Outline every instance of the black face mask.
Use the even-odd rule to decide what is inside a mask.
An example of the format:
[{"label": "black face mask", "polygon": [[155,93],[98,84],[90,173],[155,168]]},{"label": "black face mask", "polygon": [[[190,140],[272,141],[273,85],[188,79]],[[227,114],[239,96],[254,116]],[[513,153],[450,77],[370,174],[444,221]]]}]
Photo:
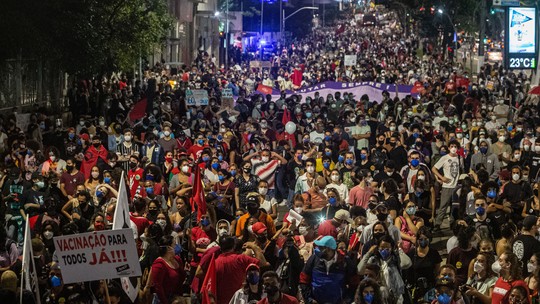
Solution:
[{"label": "black face mask", "polygon": [[248,204],[247,209],[249,213],[249,214],[253,215],[256,214],[259,208],[257,205],[253,204]]},{"label": "black face mask", "polygon": [[67,172],[69,172],[73,171],[74,167],[75,166],[70,165],[72,166],[67,165],[66,168]]},{"label": "black face mask", "polygon": [[373,233],[373,237],[376,241],[377,240],[384,236],[386,234],[383,232],[375,232],[377,233]]},{"label": "black face mask", "polygon": [[137,167],[137,163],[131,162],[129,164],[130,169],[135,169]]},{"label": "black face mask", "polygon": [[379,140],[378,143],[379,145],[383,145],[384,144],[384,140]]},{"label": "black face mask", "polygon": [[93,145],[95,148],[99,148],[101,145],[101,143],[93,143]]},{"label": "black face mask", "polygon": [[264,244],[267,240],[267,236],[265,235],[261,235],[257,236],[257,239],[259,242]]},{"label": "black face mask", "polygon": [[378,221],[385,222],[388,216],[388,214],[380,213],[376,215],[378,216],[377,217]]}]

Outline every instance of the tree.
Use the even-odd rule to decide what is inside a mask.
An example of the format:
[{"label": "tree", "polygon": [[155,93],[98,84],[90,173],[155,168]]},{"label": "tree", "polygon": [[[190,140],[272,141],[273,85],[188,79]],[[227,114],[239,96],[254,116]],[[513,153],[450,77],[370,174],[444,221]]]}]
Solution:
[{"label": "tree", "polygon": [[171,18],[167,10],[166,2],[162,0],[85,0],[15,1],[11,0],[7,2],[8,7],[0,12],[0,32],[6,41],[0,53],[0,59],[13,58],[20,54],[28,58],[40,57],[45,59],[58,60],[63,69],[68,73],[89,76],[99,75],[120,70],[131,70],[140,56],[147,56],[158,46],[164,42],[167,34],[171,27]]}]

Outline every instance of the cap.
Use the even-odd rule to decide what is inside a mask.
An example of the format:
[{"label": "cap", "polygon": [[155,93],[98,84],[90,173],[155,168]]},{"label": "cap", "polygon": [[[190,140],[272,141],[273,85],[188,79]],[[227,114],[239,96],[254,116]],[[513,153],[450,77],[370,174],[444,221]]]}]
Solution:
[{"label": "cap", "polygon": [[442,287],[444,286],[453,288],[455,287],[455,283],[453,279],[446,277],[441,278],[437,279],[435,286],[438,287]]},{"label": "cap", "polygon": [[20,168],[16,167],[12,167],[14,168],[11,168],[10,173],[11,176],[14,177],[16,176],[17,178],[21,173],[21,172]]},{"label": "cap", "polygon": [[350,217],[350,213],[346,210],[341,209],[336,212],[334,216],[334,219],[341,220],[343,221],[344,220],[350,223],[354,222],[353,221]]},{"label": "cap", "polygon": [[331,236],[325,236],[318,240],[314,240],[314,244],[320,247],[327,247],[333,250],[334,250],[337,248],[337,244],[335,239]]},{"label": "cap", "polygon": [[534,215],[528,215],[523,221],[523,228],[527,230],[530,230],[535,224],[536,226],[537,220],[538,218]]},{"label": "cap", "polygon": [[79,134],[80,139],[87,141],[89,140],[89,135],[85,133],[84,133],[80,135]]},{"label": "cap", "polygon": [[211,192],[207,194],[205,198],[206,202],[212,202],[214,200],[219,198],[219,197],[215,192]]},{"label": "cap", "polygon": [[252,225],[252,231],[256,234],[261,234],[267,231],[267,228],[265,224],[261,222],[258,222]]},{"label": "cap", "polygon": [[246,272],[250,270],[255,270],[259,271],[260,269],[258,265],[253,263],[252,263],[248,265],[246,269]]},{"label": "cap", "polygon": [[259,204],[259,200],[258,197],[254,196],[249,196],[247,199],[247,204],[252,203],[254,203]]},{"label": "cap", "polygon": [[463,129],[461,128],[456,128],[455,131],[457,133],[463,133]]}]

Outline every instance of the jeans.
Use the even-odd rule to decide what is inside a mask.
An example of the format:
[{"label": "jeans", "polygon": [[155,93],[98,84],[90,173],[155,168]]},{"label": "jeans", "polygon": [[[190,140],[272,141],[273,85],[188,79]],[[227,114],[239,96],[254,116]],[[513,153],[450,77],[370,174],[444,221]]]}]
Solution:
[{"label": "jeans", "polygon": [[[436,212],[435,225],[436,227],[440,227],[442,223],[444,218],[447,214],[447,210],[448,208],[451,204],[452,195],[455,189],[451,188],[441,188],[440,204]],[[452,224],[453,220],[451,216],[450,220],[450,224]]]}]

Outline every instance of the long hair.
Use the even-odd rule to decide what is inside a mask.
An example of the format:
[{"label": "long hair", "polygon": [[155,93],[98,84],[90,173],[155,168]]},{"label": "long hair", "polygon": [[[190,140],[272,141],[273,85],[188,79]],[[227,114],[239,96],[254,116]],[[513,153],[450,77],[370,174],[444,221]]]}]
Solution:
[{"label": "long hair", "polygon": [[374,297],[372,302],[370,303],[375,304],[379,304],[383,303],[382,301],[382,297],[380,289],[381,286],[375,281],[371,279],[368,278],[361,281],[357,289],[355,297],[355,303],[366,304],[368,303],[364,300],[363,293],[363,291],[368,287],[372,287],[374,291]]}]

